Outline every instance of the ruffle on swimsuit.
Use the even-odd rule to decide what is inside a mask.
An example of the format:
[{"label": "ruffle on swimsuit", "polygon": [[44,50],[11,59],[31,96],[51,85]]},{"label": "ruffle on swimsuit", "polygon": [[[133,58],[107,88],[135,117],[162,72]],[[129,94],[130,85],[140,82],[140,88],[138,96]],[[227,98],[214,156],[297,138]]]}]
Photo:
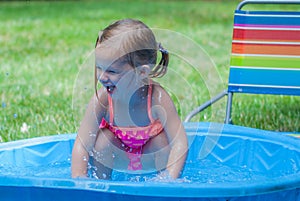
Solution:
[{"label": "ruffle on swimsuit", "polygon": [[148,126],[140,127],[122,127],[114,126],[113,123],[114,116],[112,99],[110,95],[108,95],[108,99],[109,107],[110,119],[108,123],[105,119],[106,118],[102,118],[99,128],[107,128],[124,143],[126,152],[128,157],[130,161],[128,166],[128,170],[141,170],[142,168],[141,159],[143,146],[147,143],[150,138],[155,136],[162,132],[163,127],[159,119],[154,120],[152,116],[151,105],[152,107],[152,90],[154,84],[150,83],[148,89],[147,106],[148,116],[150,120],[150,124]]}]

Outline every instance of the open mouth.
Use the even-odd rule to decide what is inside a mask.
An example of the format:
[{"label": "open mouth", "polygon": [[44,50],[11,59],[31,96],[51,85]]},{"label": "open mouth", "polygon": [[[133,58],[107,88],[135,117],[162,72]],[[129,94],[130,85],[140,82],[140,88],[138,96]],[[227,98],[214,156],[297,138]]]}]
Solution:
[{"label": "open mouth", "polygon": [[107,86],[106,88],[108,93],[111,94],[112,94],[115,88],[115,86]]}]

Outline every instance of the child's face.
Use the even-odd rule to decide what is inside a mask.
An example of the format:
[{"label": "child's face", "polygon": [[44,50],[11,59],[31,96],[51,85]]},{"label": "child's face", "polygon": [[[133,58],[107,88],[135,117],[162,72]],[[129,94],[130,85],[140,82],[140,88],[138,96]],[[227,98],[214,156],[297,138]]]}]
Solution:
[{"label": "child's face", "polygon": [[111,94],[116,93],[117,91],[121,92],[128,89],[130,86],[135,75],[134,69],[123,56],[117,59],[113,59],[109,57],[112,55],[98,53],[98,55],[96,50],[96,62],[97,78],[100,83],[106,88],[108,93]]}]

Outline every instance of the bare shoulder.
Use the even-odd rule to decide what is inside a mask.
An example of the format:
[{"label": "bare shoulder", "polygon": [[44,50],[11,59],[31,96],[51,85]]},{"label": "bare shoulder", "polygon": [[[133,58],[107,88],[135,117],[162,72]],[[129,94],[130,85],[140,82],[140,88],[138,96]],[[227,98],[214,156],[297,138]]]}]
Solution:
[{"label": "bare shoulder", "polygon": [[107,106],[108,104],[108,94],[105,88],[104,87],[100,87],[102,88],[98,89],[97,94],[95,94],[96,99],[98,100],[99,104],[103,106]]},{"label": "bare shoulder", "polygon": [[89,108],[94,110],[98,117],[99,118],[101,118],[105,116],[107,112],[108,106],[108,95],[105,89],[102,87],[95,93],[90,102],[90,104]]},{"label": "bare shoulder", "polygon": [[[159,119],[163,124],[166,131],[169,137],[173,134],[176,134],[179,126],[181,125],[181,121],[176,107],[175,106],[171,97],[168,93],[163,87],[156,83],[155,83],[153,87],[152,100],[153,100],[152,105],[152,112],[153,116],[155,119]],[[175,136],[171,137],[172,138]]]},{"label": "bare shoulder", "polygon": [[152,113],[154,118],[159,118],[163,122],[167,121],[165,120],[168,119],[172,119],[177,117],[178,115],[177,110],[172,100],[172,99],[168,93],[162,86],[155,82],[153,82],[152,104]]},{"label": "bare shoulder", "polygon": [[172,102],[171,98],[167,91],[158,83],[153,81],[153,90],[152,95],[153,105],[158,105],[171,104]]}]

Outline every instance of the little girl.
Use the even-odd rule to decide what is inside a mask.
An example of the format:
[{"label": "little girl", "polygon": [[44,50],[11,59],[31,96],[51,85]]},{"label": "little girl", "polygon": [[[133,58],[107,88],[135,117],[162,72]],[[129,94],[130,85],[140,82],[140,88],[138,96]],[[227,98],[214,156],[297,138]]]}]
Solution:
[{"label": "little girl", "polygon": [[[165,90],[150,78],[163,76],[166,72],[169,59],[168,52],[158,44],[152,31],[141,21],[128,19],[115,22],[100,32],[96,42],[95,55],[95,94],[91,99],[79,129],[72,153],[72,177],[87,177],[89,164],[93,164],[96,177],[102,179],[111,179],[112,169],[126,172],[141,173],[154,170],[160,172],[166,173],[173,178],[178,178],[184,165],[188,148],[186,134],[173,102]],[[161,51],[161,61],[156,65],[157,51]],[[103,88],[97,89],[97,82],[102,84]]]}]

